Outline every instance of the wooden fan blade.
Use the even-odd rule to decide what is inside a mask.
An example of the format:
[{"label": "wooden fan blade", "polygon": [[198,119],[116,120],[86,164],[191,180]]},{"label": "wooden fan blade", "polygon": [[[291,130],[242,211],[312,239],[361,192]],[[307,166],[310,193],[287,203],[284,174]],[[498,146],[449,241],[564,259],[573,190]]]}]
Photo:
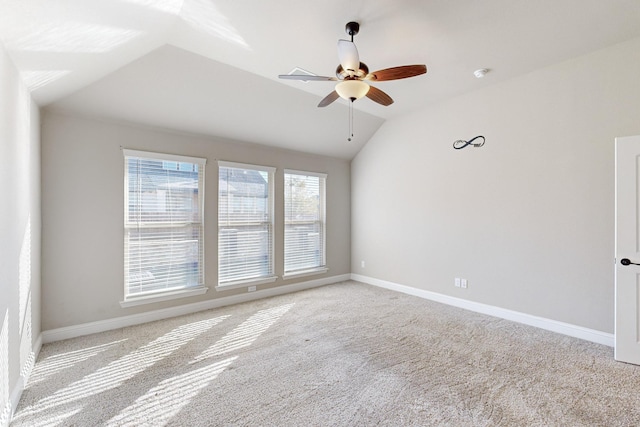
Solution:
[{"label": "wooden fan blade", "polygon": [[366,97],[384,106],[389,106],[394,102],[391,97],[381,90],[371,85]]},{"label": "wooden fan blade", "polygon": [[337,81],[337,78],[335,77],[318,76],[312,75],[291,75],[288,74],[284,75],[279,75],[278,77],[282,79],[292,80],[311,81]]},{"label": "wooden fan blade", "polygon": [[330,93],[324,98],[321,101],[318,105],[318,107],[325,107],[332,103],[337,99],[340,98],[338,94],[335,90]]},{"label": "wooden fan blade", "polygon": [[394,80],[407,78],[417,76],[426,73],[427,71],[426,65],[411,65],[394,67],[376,71],[371,73],[365,78],[369,80],[381,81]]}]

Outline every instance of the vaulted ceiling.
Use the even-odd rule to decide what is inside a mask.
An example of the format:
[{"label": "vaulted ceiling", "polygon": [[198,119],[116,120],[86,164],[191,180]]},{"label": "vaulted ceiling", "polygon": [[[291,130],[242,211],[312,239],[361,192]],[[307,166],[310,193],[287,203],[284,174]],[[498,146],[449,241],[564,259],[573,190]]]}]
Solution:
[{"label": "vaulted ceiling", "polygon": [[[39,105],[74,113],[244,141],[348,159],[353,157],[384,122],[448,99],[579,55],[640,36],[640,0],[325,0],[321,2],[281,0],[0,0],[0,38]],[[348,101],[340,100],[325,108],[316,108],[317,103],[334,88],[331,82],[280,81],[277,77],[299,67],[316,74],[332,76],[337,65],[336,41],[348,37],[343,30],[347,21],[359,21],[361,31],[354,39],[363,62],[372,70],[407,64],[427,64],[428,74],[404,80],[375,83],[396,101],[386,108],[365,98],[355,101],[355,140],[348,142]],[[475,79],[473,70],[489,67],[490,71],[483,79]]]}]

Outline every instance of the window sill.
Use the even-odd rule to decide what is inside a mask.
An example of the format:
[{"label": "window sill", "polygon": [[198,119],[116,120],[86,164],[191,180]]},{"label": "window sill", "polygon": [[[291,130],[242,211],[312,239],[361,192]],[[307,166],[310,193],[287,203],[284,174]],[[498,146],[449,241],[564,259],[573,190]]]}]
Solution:
[{"label": "window sill", "polygon": [[329,271],[329,269],[325,267],[319,267],[319,268],[297,271],[289,273],[285,273],[283,276],[283,279],[290,279],[307,276],[321,274],[325,273]]},{"label": "window sill", "polygon": [[127,298],[123,301],[120,302],[120,306],[124,308],[153,303],[200,295],[204,294],[208,291],[208,287],[200,286],[198,287],[169,291],[162,293],[157,293],[139,296],[134,296]]},{"label": "window sill", "polygon": [[216,291],[222,291],[232,289],[236,289],[249,286],[255,286],[268,283],[272,283],[277,280],[278,276],[271,276],[267,277],[254,279],[241,280],[230,282],[216,286]]}]

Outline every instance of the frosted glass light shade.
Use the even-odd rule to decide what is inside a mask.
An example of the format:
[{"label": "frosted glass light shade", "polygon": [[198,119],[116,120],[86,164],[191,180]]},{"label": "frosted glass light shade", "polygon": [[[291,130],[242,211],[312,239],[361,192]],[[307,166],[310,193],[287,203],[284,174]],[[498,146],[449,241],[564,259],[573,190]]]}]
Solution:
[{"label": "frosted glass light shade", "polygon": [[368,93],[369,89],[369,85],[363,81],[357,80],[346,80],[341,82],[336,85],[335,89],[339,96],[345,99],[349,100],[353,100],[358,99],[364,96]]}]

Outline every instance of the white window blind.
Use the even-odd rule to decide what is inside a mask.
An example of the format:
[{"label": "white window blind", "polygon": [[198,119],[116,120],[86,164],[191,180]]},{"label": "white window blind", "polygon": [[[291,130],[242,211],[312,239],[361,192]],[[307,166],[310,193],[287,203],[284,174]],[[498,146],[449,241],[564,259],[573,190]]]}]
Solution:
[{"label": "white window blind", "polygon": [[205,159],[129,150],[124,150],[125,161],[125,298],[159,294],[204,286],[204,248],[203,211]]},{"label": "white window blind", "polygon": [[225,162],[219,161],[219,185],[218,208],[219,286],[223,286],[273,277],[273,182],[274,168]]},{"label": "white window blind", "polygon": [[284,261],[285,275],[297,272],[319,268],[325,266],[325,191],[326,175],[315,173],[285,170],[284,179],[285,220]]}]

